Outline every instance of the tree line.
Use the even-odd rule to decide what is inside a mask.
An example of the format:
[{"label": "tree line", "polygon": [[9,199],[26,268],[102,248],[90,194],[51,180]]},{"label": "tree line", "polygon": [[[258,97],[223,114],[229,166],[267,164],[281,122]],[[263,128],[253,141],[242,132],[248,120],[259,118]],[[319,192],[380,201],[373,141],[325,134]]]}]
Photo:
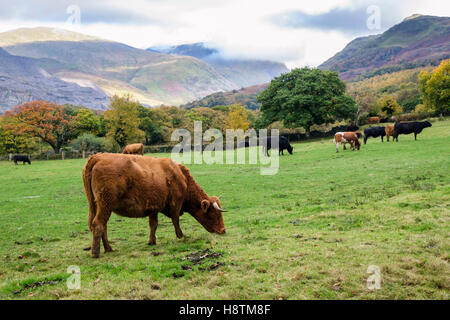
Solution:
[{"label": "tree line", "polygon": [[[163,106],[148,109],[129,95],[112,97],[107,111],[94,111],[80,106],[60,105],[45,101],[31,101],[15,107],[4,114],[0,119],[0,154],[17,153],[32,153],[40,149],[51,149],[58,154],[61,150],[69,148],[80,151],[95,151],[118,152],[128,143],[142,142],[146,145],[165,144],[170,142],[173,131],[182,128],[193,132],[195,121],[202,121],[204,131],[214,127],[225,133],[226,129],[273,128],[274,123],[279,123],[283,128],[305,130],[307,137],[313,126],[328,125],[341,121],[353,122],[362,117],[362,110],[367,115],[374,114],[390,116],[402,113],[403,109],[394,96],[388,95],[381,96],[378,101],[369,103],[365,98],[371,97],[360,90],[352,84],[350,90],[335,72],[306,67],[293,70],[272,80],[268,87],[258,95],[258,101],[261,105],[260,110],[249,110],[240,104],[224,105],[212,107],[186,108]],[[415,112],[425,112],[446,115],[450,115],[450,60],[445,60],[432,72],[424,71],[417,75],[420,103],[415,106]],[[416,98],[417,93],[413,92],[411,96]]]},{"label": "tree line", "polygon": [[34,101],[25,103],[6,112],[0,119],[0,154],[19,153],[33,153],[41,149],[52,150],[58,155],[62,150],[71,149],[88,152],[93,151],[118,152],[128,143],[142,142],[147,145],[163,144],[170,142],[170,138],[173,131],[179,128],[186,129],[193,132],[193,121],[202,121],[204,130],[211,128],[216,128],[224,131],[229,128],[246,130],[255,124],[256,112],[248,110],[241,105],[221,106],[213,108],[196,108],[188,110],[176,107],[163,106],[152,108],[145,107],[129,95],[121,96],[116,95],[111,98],[109,108],[105,111],[91,110],[80,106],[60,105],[46,101]]}]

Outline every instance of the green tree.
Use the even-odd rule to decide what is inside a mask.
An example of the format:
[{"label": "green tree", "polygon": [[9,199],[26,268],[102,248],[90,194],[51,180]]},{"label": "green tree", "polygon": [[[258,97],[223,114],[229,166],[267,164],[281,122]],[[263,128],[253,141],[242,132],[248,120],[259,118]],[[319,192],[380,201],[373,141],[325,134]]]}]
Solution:
[{"label": "green tree", "polygon": [[165,129],[164,124],[168,120],[166,115],[162,111],[158,109],[147,108],[143,106],[138,106],[138,111],[140,122],[139,129],[143,131],[145,135],[145,144],[148,145],[163,142]]},{"label": "green tree", "polygon": [[263,120],[267,125],[275,121],[282,121],[286,127],[303,127],[309,135],[311,126],[332,123],[338,120],[349,119],[353,120],[356,116],[357,108],[355,101],[350,97],[345,94],[346,86],[344,82],[340,80],[337,73],[323,70],[305,67],[300,69],[295,69],[272,80],[268,88],[259,94],[258,101],[262,104],[261,109]]},{"label": "green tree", "polygon": [[139,129],[140,122],[138,108],[140,104],[138,101],[133,101],[130,95],[126,95],[121,97],[115,95],[111,98],[111,102],[108,110],[104,114],[104,118],[106,122],[107,136],[115,140],[120,146],[122,148],[129,143],[141,141],[144,137],[144,132]]},{"label": "green tree", "polygon": [[20,135],[14,134],[10,131],[4,129],[2,123],[2,118],[0,118],[0,154],[19,153],[30,153],[34,151],[37,145],[35,139],[26,135]]},{"label": "green tree", "polygon": [[98,116],[92,111],[83,107],[82,109],[79,109],[73,119],[73,122],[76,133],[77,136],[83,133],[90,133],[94,135],[98,135],[100,130],[100,120]]},{"label": "green tree", "polygon": [[426,109],[431,110],[439,114],[447,115],[450,114],[450,59],[446,60],[443,60],[439,66],[434,70],[431,73],[424,71],[419,74],[419,87],[423,97],[423,101]]}]

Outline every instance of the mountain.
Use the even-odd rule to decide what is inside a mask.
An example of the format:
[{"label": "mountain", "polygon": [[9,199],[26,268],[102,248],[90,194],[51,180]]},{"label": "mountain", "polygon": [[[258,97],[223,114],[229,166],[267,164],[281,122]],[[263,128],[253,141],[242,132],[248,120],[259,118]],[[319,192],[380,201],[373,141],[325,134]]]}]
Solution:
[{"label": "mountain", "polygon": [[35,59],[11,55],[0,47],[0,114],[15,105],[34,100],[46,100],[55,102],[62,104],[83,105],[89,108],[96,109],[106,108],[109,102],[107,95],[97,88],[83,87],[73,83],[69,83],[52,76],[39,66],[40,61]]},{"label": "mountain", "polygon": [[84,86],[101,88],[107,95],[130,93],[144,104],[151,105],[169,104],[174,105],[185,103],[218,91],[235,89],[237,85],[223,76],[213,67],[204,61],[188,56],[178,56],[138,49],[119,43],[92,37],[64,30],[45,28],[23,28],[0,34],[0,46],[10,54],[35,59],[41,68],[53,76],[67,82],[71,82]]},{"label": "mountain", "polygon": [[260,105],[257,101],[257,95],[268,87],[269,83],[264,84],[256,85],[226,92],[220,92],[214,93],[203,98],[186,104],[180,107],[188,109],[199,107],[210,107],[210,108],[221,105],[230,105],[236,103],[240,104],[251,110],[259,109]]},{"label": "mountain", "polygon": [[204,43],[199,43],[185,44],[176,46],[166,47],[152,47],[147,50],[180,56],[190,56],[205,61],[216,69],[221,75],[235,84],[235,89],[265,83],[270,81],[281,74],[289,71],[286,66],[282,63],[264,60],[236,59],[226,58],[218,49],[209,47]]},{"label": "mountain", "polygon": [[400,23],[392,27],[382,34],[357,38],[349,43],[343,50],[319,66],[321,69],[337,71],[343,80],[355,80],[385,73],[429,65],[437,65],[443,59],[450,58],[450,17],[442,17],[418,15],[414,15],[407,18]]}]

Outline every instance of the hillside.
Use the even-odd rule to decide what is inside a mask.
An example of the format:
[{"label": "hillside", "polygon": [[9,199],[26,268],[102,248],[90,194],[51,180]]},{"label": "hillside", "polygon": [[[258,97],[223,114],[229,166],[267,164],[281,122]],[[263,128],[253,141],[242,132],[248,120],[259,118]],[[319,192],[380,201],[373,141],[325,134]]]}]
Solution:
[{"label": "hillside", "polygon": [[0,114],[15,105],[34,100],[46,100],[64,104],[82,105],[94,109],[105,109],[109,102],[109,98],[102,91],[97,88],[83,87],[73,83],[69,83],[52,76],[39,66],[40,61],[35,59],[15,56],[9,54],[4,50],[0,48]]},{"label": "hillside", "polygon": [[[170,55],[137,49],[120,43],[93,38],[69,32],[47,28],[38,28],[34,29],[22,29],[0,34],[0,44],[9,54],[38,59],[41,67],[55,77],[63,78],[68,81],[91,86],[98,86],[110,95],[116,93],[121,93],[125,90],[140,98],[141,102],[149,105],[170,104],[181,104],[217,91],[230,90],[237,87],[233,82],[225,78],[211,66],[205,62],[192,57]],[[17,32],[18,36],[13,38]]]},{"label": "hillside", "polygon": [[287,67],[282,63],[264,60],[241,59],[229,58],[225,57],[218,49],[209,47],[203,43],[194,43],[162,48],[149,48],[150,50],[163,53],[181,56],[191,56],[204,61],[212,66],[224,77],[233,82],[237,86],[234,88],[239,88],[246,87],[268,82],[281,74],[289,71]]},{"label": "hillside", "polygon": [[251,110],[259,109],[260,105],[257,101],[257,95],[261,92],[268,87],[268,83],[264,83],[266,84],[257,85],[230,91],[226,92],[218,92],[207,96],[203,98],[186,104],[180,107],[189,109],[199,107],[210,107],[210,108],[221,105],[230,105],[236,103],[240,104]]},{"label": "hillside", "polygon": [[442,59],[450,57],[450,18],[430,16],[415,15],[394,26],[382,34],[358,38],[352,41],[340,52],[319,66],[320,68],[339,72],[341,78],[345,80],[354,80],[360,78],[364,78],[385,73],[430,65],[437,65]]},{"label": "hillside", "polygon": [[421,68],[416,68],[378,75],[358,81],[352,81],[347,83],[347,93],[357,101],[361,111],[367,112],[371,111],[379,99],[388,96],[394,97],[402,108],[404,112],[412,112],[418,104],[423,103],[418,83],[418,75],[423,70],[432,71],[433,67],[419,67]]}]

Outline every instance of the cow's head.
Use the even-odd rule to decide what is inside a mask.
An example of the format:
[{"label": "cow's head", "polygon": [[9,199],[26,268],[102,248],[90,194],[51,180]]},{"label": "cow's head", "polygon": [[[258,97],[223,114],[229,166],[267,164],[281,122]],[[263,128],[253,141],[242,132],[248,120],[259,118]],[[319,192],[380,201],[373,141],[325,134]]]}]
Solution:
[{"label": "cow's head", "polygon": [[360,146],[361,146],[360,142],[357,138],[355,141],[355,146],[357,150],[360,150]]},{"label": "cow's head", "polygon": [[201,217],[199,221],[204,227],[208,231],[212,233],[223,234],[225,233],[225,228],[222,215],[222,213],[227,211],[222,209],[220,201],[218,197],[213,196],[208,198],[210,199],[205,199],[201,201],[201,206],[200,210],[202,211]]},{"label": "cow's head", "polygon": [[292,155],[293,153],[293,147],[290,145],[288,145],[287,149],[290,154]]},{"label": "cow's head", "polygon": [[430,127],[433,125],[428,121],[424,121],[424,128]]}]

